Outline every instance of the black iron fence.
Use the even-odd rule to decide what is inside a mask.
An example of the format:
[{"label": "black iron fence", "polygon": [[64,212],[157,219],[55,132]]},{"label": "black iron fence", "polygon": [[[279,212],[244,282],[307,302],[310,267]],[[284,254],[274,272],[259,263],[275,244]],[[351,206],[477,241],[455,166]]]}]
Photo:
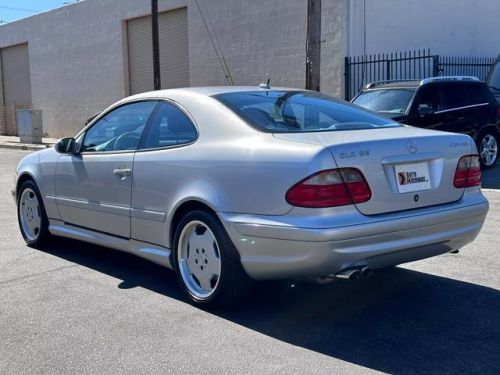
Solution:
[{"label": "black iron fence", "polygon": [[495,60],[493,57],[466,57],[444,56],[431,54],[430,50],[417,50],[405,52],[378,54],[350,57],[345,57],[345,99],[349,100],[368,83],[378,81],[398,79],[421,79],[435,76],[454,75],[458,75],[475,76],[482,80],[484,80]]}]

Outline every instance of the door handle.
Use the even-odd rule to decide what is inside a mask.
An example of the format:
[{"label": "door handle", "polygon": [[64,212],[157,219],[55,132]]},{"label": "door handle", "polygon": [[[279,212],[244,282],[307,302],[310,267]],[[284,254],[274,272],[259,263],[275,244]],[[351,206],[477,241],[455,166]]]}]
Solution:
[{"label": "door handle", "polygon": [[132,170],[128,168],[118,168],[113,170],[113,173],[121,179],[123,180],[124,179],[132,174]]}]

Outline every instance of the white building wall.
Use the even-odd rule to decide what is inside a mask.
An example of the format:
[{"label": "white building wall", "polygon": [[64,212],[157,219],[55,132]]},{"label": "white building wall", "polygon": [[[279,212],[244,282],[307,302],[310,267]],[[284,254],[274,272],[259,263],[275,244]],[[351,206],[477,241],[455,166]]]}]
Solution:
[{"label": "white building wall", "polygon": [[396,52],[417,49],[426,49],[430,48],[432,53],[443,55],[458,56],[479,56],[486,57],[495,56],[500,53],[500,0],[345,0],[347,12],[347,22],[346,27],[348,31],[346,54],[352,56],[365,54],[364,38],[366,34],[366,53]]},{"label": "white building wall", "polygon": [[[0,26],[0,48],[27,42],[29,49],[33,108],[42,110],[43,116],[44,132],[54,137],[71,136],[82,127],[85,120],[96,112],[128,94],[128,80],[125,24],[124,20],[150,14],[150,0],[87,0],[5,25]],[[221,46],[236,84],[257,85],[270,77],[272,85],[304,87],[305,79],[305,49],[307,0],[202,0],[200,5],[208,10],[215,34]],[[162,11],[188,6],[188,16],[190,76],[191,86],[212,85],[222,85],[227,84],[194,0],[161,0],[158,9]],[[341,85],[339,76],[342,69],[339,32],[341,27],[335,14],[342,6],[343,0],[326,0],[324,4],[324,23],[324,34],[322,80],[324,89],[332,93],[340,94]]]}]

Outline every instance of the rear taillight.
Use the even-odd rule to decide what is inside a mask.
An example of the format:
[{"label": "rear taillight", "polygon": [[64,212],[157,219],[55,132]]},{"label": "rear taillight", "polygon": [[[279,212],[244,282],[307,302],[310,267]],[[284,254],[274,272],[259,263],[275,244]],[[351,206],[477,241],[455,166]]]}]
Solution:
[{"label": "rear taillight", "polygon": [[468,155],[460,158],[456,170],[454,180],[454,186],[457,188],[463,188],[470,187],[479,186],[481,182],[481,177],[479,155]]},{"label": "rear taillight", "polygon": [[353,168],[342,168],[340,169],[325,170],[312,175],[292,186],[286,194],[286,199],[288,203],[294,206],[313,208],[319,208],[339,206],[367,202],[371,197],[371,191],[368,184],[360,171]]}]

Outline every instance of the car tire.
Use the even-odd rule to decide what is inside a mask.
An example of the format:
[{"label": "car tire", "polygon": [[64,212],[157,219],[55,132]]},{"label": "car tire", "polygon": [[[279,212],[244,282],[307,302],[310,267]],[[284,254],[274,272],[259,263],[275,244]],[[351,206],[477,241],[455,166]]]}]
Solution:
[{"label": "car tire", "polygon": [[481,133],[478,141],[478,149],[481,165],[484,169],[488,169],[494,167],[496,163],[498,156],[498,146],[499,138],[497,134],[490,131],[486,131]]},{"label": "car tire", "polygon": [[17,195],[17,210],[18,222],[21,233],[26,243],[31,247],[37,248],[48,242],[52,238],[48,230],[48,221],[43,201],[37,185],[32,180],[28,180],[23,183],[19,189]]},{"label": "car tire", "polygon": [[224,228],[216,216],[208,212],[200,210],[196,210],[186,214],[180,221],[175,231],[173,260],[179,283],[191,302],[198,306],[211,307],[225,307],[237,304],[245,299],[252,288],[252,282],[243,269],[237,251]]}]

